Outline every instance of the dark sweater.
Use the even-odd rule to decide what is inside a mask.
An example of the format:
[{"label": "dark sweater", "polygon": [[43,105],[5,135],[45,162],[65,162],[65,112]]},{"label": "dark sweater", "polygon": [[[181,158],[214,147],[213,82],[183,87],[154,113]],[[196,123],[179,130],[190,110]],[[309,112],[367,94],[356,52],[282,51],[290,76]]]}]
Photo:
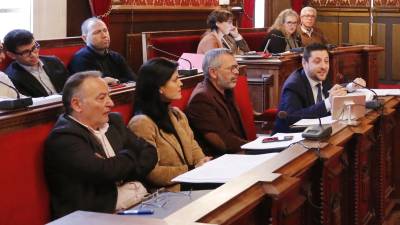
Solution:
[{"label": "dark sweater", "polygon": [[100,54],[95,51],[90,47],[86,46],[78,51],[74,56],[69,65],[69,70],[72,74],[83,71],[94,70],[101,71],[104,77],[112,77],[117,79],[122,82],[126,82],[135,80],[136,76],[127,64],[124,58],[118,53],[114,51],[110,50],[104,55]]}]

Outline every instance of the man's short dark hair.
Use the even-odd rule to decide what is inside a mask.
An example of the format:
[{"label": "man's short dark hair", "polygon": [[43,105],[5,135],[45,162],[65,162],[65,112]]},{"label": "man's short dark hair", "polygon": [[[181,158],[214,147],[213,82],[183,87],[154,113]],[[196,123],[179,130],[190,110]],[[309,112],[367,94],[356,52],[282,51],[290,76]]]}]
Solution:
[{"label": "man's short dark hair", "polygon": [[304,48],[303,57],[303,58],[307,63],[310,57],[312,52],[315,51],[324,51],[324,50],[328,52],[329,55],[329,53],[328,49],[325,45],[318,43],[312,43]]},{"label": "man's short dark hair", "polygon": [[82,72],[79,72],[69,77],[65,84],[63,88],[63,92],[62,99],[66,114],[70,115],[71,114],[73,110],[71,106],[71,101],[72,99],[76,94],[78,92],[81,85],[86,79],[91,78],[101,78],[101,72],[97,71],[86,71]]},{"label": "man's short dark hair", "polygon": [[6,34],[6,36],[4,38],[4,46],[6,50],[11,52],[16,53],[17,48],[21,46],[31,44],[34,39],[33,34],[29,31],[21,29],[15,29]]}]

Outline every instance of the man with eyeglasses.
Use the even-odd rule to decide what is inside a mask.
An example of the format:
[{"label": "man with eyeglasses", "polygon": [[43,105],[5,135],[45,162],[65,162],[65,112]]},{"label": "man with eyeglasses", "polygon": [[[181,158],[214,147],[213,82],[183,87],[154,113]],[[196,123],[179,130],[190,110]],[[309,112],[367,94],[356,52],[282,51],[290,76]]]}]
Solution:
[{"label": "man with eyeglasses", "polygon": [[313,43],[327,44],[327,41],[322,31],[318,28],[315,25],[317,14],[317,12],[315,8],[309,7],[304,7],[301,11],[300,15],[301,23],[300,30],[301,28],[301,39],[303,46],[306,46]]},{"label": "man with eyeglasses", "polygon": [[107,26],[102,20],[95,17],[93,17],[84,21],[81,26],[82,38],[85,42],[86,46],[77,52],[72,59],[68,67],[70,72],[73,73],[84,71],[93,70],[101,71],[103,75],[103,79],[110,85],[122,82],[126,82],[135,80],[135,75],[122,56],[118,53],[109,49],[110,43],[110,35]]},{"label": "man with eyeglasses", "polygon": [[56,94],[61,92],[65,82],[69,76],[69,74],[62,62],[57,58],[53,56],[40,56],[39,51],[40,45],[35,40],[32,33],[26,30],[18,29],[9,32],[4,39],[4,45],[8,56],[14,60],[5,71],[19,92],[24,95],[34,97],[41,97]]},{"label": "man with eyeglasses", "polygon": [[204,72],[204,80],[198,84],[193,91],[186,109],[186,114],[195,133],[198,141],[207,155],[216,157],[226,153],[235,153],[241,150],[240,146],[248,142],[240,113],[234,99],[234,94],[233,90],[236,85],[239,73],[239,68],[237,62],[234,57],[232,52],[227,49],[220,48],[214,49],[207,52],[204,58],[202,67]]}]

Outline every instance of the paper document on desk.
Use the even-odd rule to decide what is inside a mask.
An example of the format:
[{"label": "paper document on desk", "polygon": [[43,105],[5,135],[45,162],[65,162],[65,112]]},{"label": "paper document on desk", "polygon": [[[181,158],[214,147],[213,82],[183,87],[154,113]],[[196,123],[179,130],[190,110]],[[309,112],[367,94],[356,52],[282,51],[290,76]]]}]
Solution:
[{"label": "paper document on desk", "polygon": [[373,100],[374,96],[374,93],[371,91],[367,89],[357,89],[356,91],[348,93],[347,94],[346,96],[354,96],[365,95],[365,101],[369,101]]},{"label": "paper document on desk", "polygon": [[400,96],[400,89],[371,89],[374,90],[377,94],[379,96]]},{"label": "paper document on desk", "polygon": [[294,143],[296,143],[305,139],[302,137],[302,133],[277,133],[270,137],[275,137],[282,138],[286,136],[291,136],[294,138],[291,140],[287,141],[283,141],[273,142],[263,143],[263,139],[267,137],[261,136],[259,137],[255,140],[245,144],[241,146],[242,149],[251,150],[256,150],[277,149],[281,149],[286,148],[290,145]]},{"label": "paper document on desk", "polygon": [[274,157],[278,153],[270,153],[268,154],[252,155],[230,154],[226,154],[222,156],[204,164],[203,165],[185,173],[178,176],[172,179],[173,182],[194,183],[225,183],[236,177],[237,177],[246,172],[266,161]]},{"label": "paper document on desk", "polygon": [[60,102],[61,104],[62,99],[62,95],[56,94],[54,95],[47,96],[45,97],[41,97],[33,98],[33,105],[29,107],[44,105],[52,103]]},{"label": "paper document on desk", "polygon": [[[292,125],[294,126],[304,126],[317,125],[319,124],[319,120],[318,118],[316,119],[302,119]],[[321,124],[331,124],[337,121],[335,120],[333,120],[331,116],[321,117]]]}]

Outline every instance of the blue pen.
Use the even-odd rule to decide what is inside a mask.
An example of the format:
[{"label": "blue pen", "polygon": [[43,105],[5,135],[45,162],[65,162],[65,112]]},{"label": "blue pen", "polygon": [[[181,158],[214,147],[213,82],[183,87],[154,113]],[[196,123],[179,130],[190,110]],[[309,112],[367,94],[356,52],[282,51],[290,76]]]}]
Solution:
[{"label": "blue pen", "polygon": [[136,209],[132,210],[128,210],[117,212],[117,214],[122,215],[140,215],[153,214],[154,212],[154,210],[152,209]]}]

